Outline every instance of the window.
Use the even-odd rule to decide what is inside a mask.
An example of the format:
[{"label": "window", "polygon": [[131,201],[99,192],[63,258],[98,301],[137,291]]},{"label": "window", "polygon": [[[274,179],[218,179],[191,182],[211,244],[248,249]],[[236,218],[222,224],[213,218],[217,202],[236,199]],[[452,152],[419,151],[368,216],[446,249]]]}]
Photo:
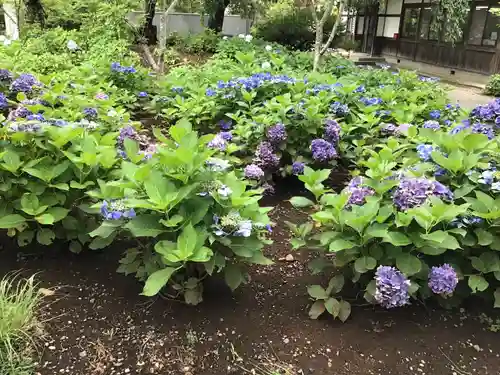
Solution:
[{"label": "window", "polygon": [[500,16],[491,13],[491,8],[488,14],[484,29],[482,44],[486,46],[495,46],[498,38],[498,26],[500,23]]},{"label": "window", "polygon": [[423,8],[421,13],[421,17],[420,36],[419,34],[420,39],[424,39],[424,40],[428,39],[429,35],[429,31],[430,25],[432,18],[432,11],[430,7],[426,8]]},{"label": "window", "polygon": [[485,26],[486,20],[488,16],[488,6],[475,6],[477,7],[473,10],[471,24],[469,29],[468,44],[475,45],[481,45],[483,40],[483,35],[485,30]]},{"label": "window", "polygon": [[402,33],[402,37],[409,38],[413,38],[417,36],[419,16],[420,12],[420,8],[405,8],[404,13]]}]

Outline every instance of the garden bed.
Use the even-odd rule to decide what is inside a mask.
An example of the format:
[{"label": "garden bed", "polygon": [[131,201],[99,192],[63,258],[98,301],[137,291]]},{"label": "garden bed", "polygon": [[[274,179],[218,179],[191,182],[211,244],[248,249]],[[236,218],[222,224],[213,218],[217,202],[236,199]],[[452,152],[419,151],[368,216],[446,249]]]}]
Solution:
[{"label": "garden bed", "polygon": [[[294,365],[295,369],[291,374],[479,374],[496,374],[500,365],[498,335],[487,330],[488,325],[477,320],[480,311],[486,311],[479,306],[452,312],[415,303],[409,307],[388,311],[372,306],[357,306],[348,322],[344,324],[329,318],[316,321],[307,319],[308,298],[304,288],[319,278],[308,274],[305,255],[293,252],[294,262],[285,261],[285,257],[290,254],[288,231],[282,221],[301,221],[303,214],[284,201],[277,204],[271,215],[277,224],[272,235],[274,243],[265,253],[275,261],[274,265],[251,269],[252,282],[232,294],[222,280],[212,280],[206,287],[203,305],[189,307],[179,302],[158,298],[151,300],[139,296],[142,286],[132,278],[120,275],[115,272],[120,249],[76,255],[43,249],[43,254],[28,251],[20,256],[6,246],[2,255],[1,274],[22,268],[28,275],[37,271],[43,287],[56,290],[42,316],[47,335],[41,343],[38,373],[44,375],[67,373],[74,375],[103,374],[197,374],[202,375],[245,374],[240,365],[249,370],[268,362]],[[244,361],[238,361],[232,353],[232,346]]]}]

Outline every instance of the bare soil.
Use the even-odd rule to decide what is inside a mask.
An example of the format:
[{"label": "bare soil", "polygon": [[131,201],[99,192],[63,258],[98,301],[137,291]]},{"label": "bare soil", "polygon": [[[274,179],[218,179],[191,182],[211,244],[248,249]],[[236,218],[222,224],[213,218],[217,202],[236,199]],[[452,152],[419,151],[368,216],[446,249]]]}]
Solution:
[{"label": "bare soil", "polygon": [[37,375],[69,374],[74,375],[162,374],[213,375],[246,373],[272,375],[281,373],[258,372],[258,365],[293,366],[294,371],[286,374],[346,375],[389,374],[446,374],[463,375],[470,374],[491,375],[500,373],[500,342],[498,334],[488,331],[488,326],[477,319],[482,307],[451,312],[415,304],[410,307],[387,311],[371,306],[354,306],[351,318],[344,324],[327,317],[315,321],[308,318],[306,309],[310,303],[306,291],[307,284],[321,281],[321,277],[310,276],[307,269],[307,255],[294,253],[294,261],[283,260],[290,252],[288,231],[282,222],[302,220],[303,213],[296,211],[285,201],[280,201],[272,212],[277,225],[273,233],[274,243],[266,252],[275,262],[273,266],[253,268],[251,282],[232,294],[220,279],[214,279],[206,287],[203,303],[196,307],[186,306],[179,302],[160,298],[147,299],[140,296],[141,286],[134,278],[120,275],[115,272],[122,248],[74,255],[67,251],[43,249],[35,254],[21,253],[14,247],[6,246],[0,253],[0,274],[21,269],[28,274],[37,272],[43,287],[56,290],[42,314],[47,335],[40,344]]}]

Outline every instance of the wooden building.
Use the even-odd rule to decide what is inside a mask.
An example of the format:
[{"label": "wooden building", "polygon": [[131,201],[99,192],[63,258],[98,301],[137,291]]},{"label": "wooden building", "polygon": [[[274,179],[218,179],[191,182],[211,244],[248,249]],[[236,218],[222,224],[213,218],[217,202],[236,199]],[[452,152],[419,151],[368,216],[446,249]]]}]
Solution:
[{"label": "wooden building", "polygon": [[356,39],[361,41],[361,51],[375,55],[388,56],[431,64],[452,69],[458,69],[486,74],[500,73],[500,44],[498,40],[500,36],[500,17],[490,13],[490,8],[500,8],[499,2],[483,1],[472,1],[469,13],[463,27],[461,40],[452,45],[446,33],[446,27],[443,27],[441,32],[436,32],[435,21],[429,0],[381,0],[380,4],[360,11],[356,19],[355,34]]}]

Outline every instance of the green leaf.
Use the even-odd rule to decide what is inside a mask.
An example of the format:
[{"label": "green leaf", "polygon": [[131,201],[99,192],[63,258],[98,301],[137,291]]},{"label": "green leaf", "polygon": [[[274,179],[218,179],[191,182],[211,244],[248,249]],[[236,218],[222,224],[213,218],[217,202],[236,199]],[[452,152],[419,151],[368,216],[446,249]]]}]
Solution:
[{"label": "green leaf", "polygon": [[122,226],[123,222],[122,220],[104,220],[101,225],[93,231],[88,234],[92,237],[98,237],[107,238],[119,228]]},{"label": "green leaf", "polygon": [[168,267],[163,269],[162,269],[151,274],[146,281],[145,285],[141,294],[147,296],[153,296],[157,294],[168,282],[173,274],[177,269],[172,267]]},{"label": "green leaf", "polygon": [[55,238],[55,233],[51,230],[47,228],[42,228],[37,231],[36,240],[37,238],[38,243],[39,243],[43,245],[48,245],[52,244],[52,243]]},{"label": "green leaf", "polygon": [[182,232],[179,236],[177,240],[177,247],[180,252],[179,256],[181,260],[187,260],[190,256],[194,254],[198,240],[197,232],[194,228],[191,223],[185,227]]},{"label": "green leaf", "polygon": [[290,199],[290,203],[295,207],[299,208],[306,207],[314,205],[314,202],[304,197],[297,196]]},{"label": "green leaf", "polygon": [[26,220],[23,216],[16,214],[10,214],[12,215],[7,215],[0,218],[0,229],[6,229],[15,228],[22,224],[26,222]]},{"label": "green leaf", "polygon": [[417,274],[422,269],[422,264],[420,260],[415,256],[408,253],[401,253],[396,259],[396,264],[398,269],[407,276],[411,276]]},{"label": "green leaf", "polygon": [[332,297],[333,298],[328,298],[324,303],[324,305],[326,309],[334,318],[338,317],[339,314],[341,309],[341,305],[338,300]]},{"label": "green leaf", "polygon": [[36,221],[37,221],[42,224],[46,225],[50,225],[54,223],[54,221],[55,221],[53,216],[47,213],[46,213],[39,216],[35,217]]},{"label": "green leaf", "polygon": [[20,232],[17,236],[17,241],[19,246],[21,247],[25,246],[29,244],[33,241],[35,234],[35,232],[31,230],[26,230],[22,232]]},{"label": "green leaf", "polygon": [[405,235],[403,233],[391,231],[386,233],[388,234],[384,237],[383,242],[387,242],[390,243],[395,246],[405,246],[411,244],[411,240]]},{"label": "green leaf", "polygon": [[203,246],[202,246],[197,249],[196,250],[193,255],[189,257],[189,261],[194,262],[204,263],[208,261],[213,256],[213,252],[210,248]]},{"label": "green leaf", "polygon": [[345,280],[343,274],[338,274],[340,275],[336,275],[330,279],[326,292],[329,296],[332,292],[335,293],[339,293],[342,289],[344,285]]},{"label": "green leaf", "polygon": [[480,259],[484,265],[484,269],[480,272],[490,273],[488,272],[496,272],[500,271],[500,258],[498,254],[494,252],[485,252],[480,255]]},{"label": "green leaf", "polygon": [[151,214],[142,214],[130,220],[124,227],[124,228],[129,230],[135,237],[156,237],[161,234],[165,232],[165,227],[159,223],[161,217],[157,215]]},{"label": "green leaf", "polygon": [[345,322],[349,317],[351,313],[351,305],[347,302],[343,300],[341,300],[340,303],[340,310],[338,316],[339,319],[343,322]]},{"label": "green leaf", "polygon": [[325,305],[324,301],[320,300],[314,302],[309,311],[309,317],[312,319],[317,319],[320,315],[324,313],[325,309]]},{"label": "green leaf", "polygon": [[364,256],[357,259],[356,260],[354,264],[354,269],[358,272],[362,274],[362,273],[366,273],[367,271],[375,268],[377,264],[377,261],[373,258],[368,256]]},{"label": "green leaf", "polygon": [[485,291],[488,288],[489,284],[484,278],[483,276],[479,275],[471,275],[468,280],[468,284],[473,293],[475,293],[478,291],[483,292],[481,291]]},{"label": "green leaf", "polygon": [[225,267],[224,272],[225,279],[226,283],[233,291],[237,289],[245,280],[244,276],[239,266],[234,264],[230,264]]},{"label": "green leaf", "polygon": [[494,293],[494,308],[500,308],[500,287],[496,289]]},{"label": "green leaf", "polygon": [[319,285],[313,285],[307,287],[308,294],[313,298],[317,300],[319,299],[323,300],[328,298],[329,297],[325,290]]},{"label": "green leaf", "polygon": [[337,252],[342,250],[349,249],[356,247],[356,244],[350,241],[342,239],[336,239],[330,243],[329,250],[331,252]]},{"label": "green leaf", "polygon": [[257,252],[247,261],[250,263],[262,265],[271,265],[275,263],[270,259],[266,257],[261,253],[263,252]]},{"label": "green leaf", "polygon": [[73,253],[77,254],[81,252],[82,250],[82,245],[77,241],[71,241],[69,245],[69,250]]},{"label": "green leaf", "polygon": [[478,239],[478,244],[482,246],[488,246],[493,242],[494,238],[494,236],[489,232],[481,228],[476,228],[474,231]]}]

